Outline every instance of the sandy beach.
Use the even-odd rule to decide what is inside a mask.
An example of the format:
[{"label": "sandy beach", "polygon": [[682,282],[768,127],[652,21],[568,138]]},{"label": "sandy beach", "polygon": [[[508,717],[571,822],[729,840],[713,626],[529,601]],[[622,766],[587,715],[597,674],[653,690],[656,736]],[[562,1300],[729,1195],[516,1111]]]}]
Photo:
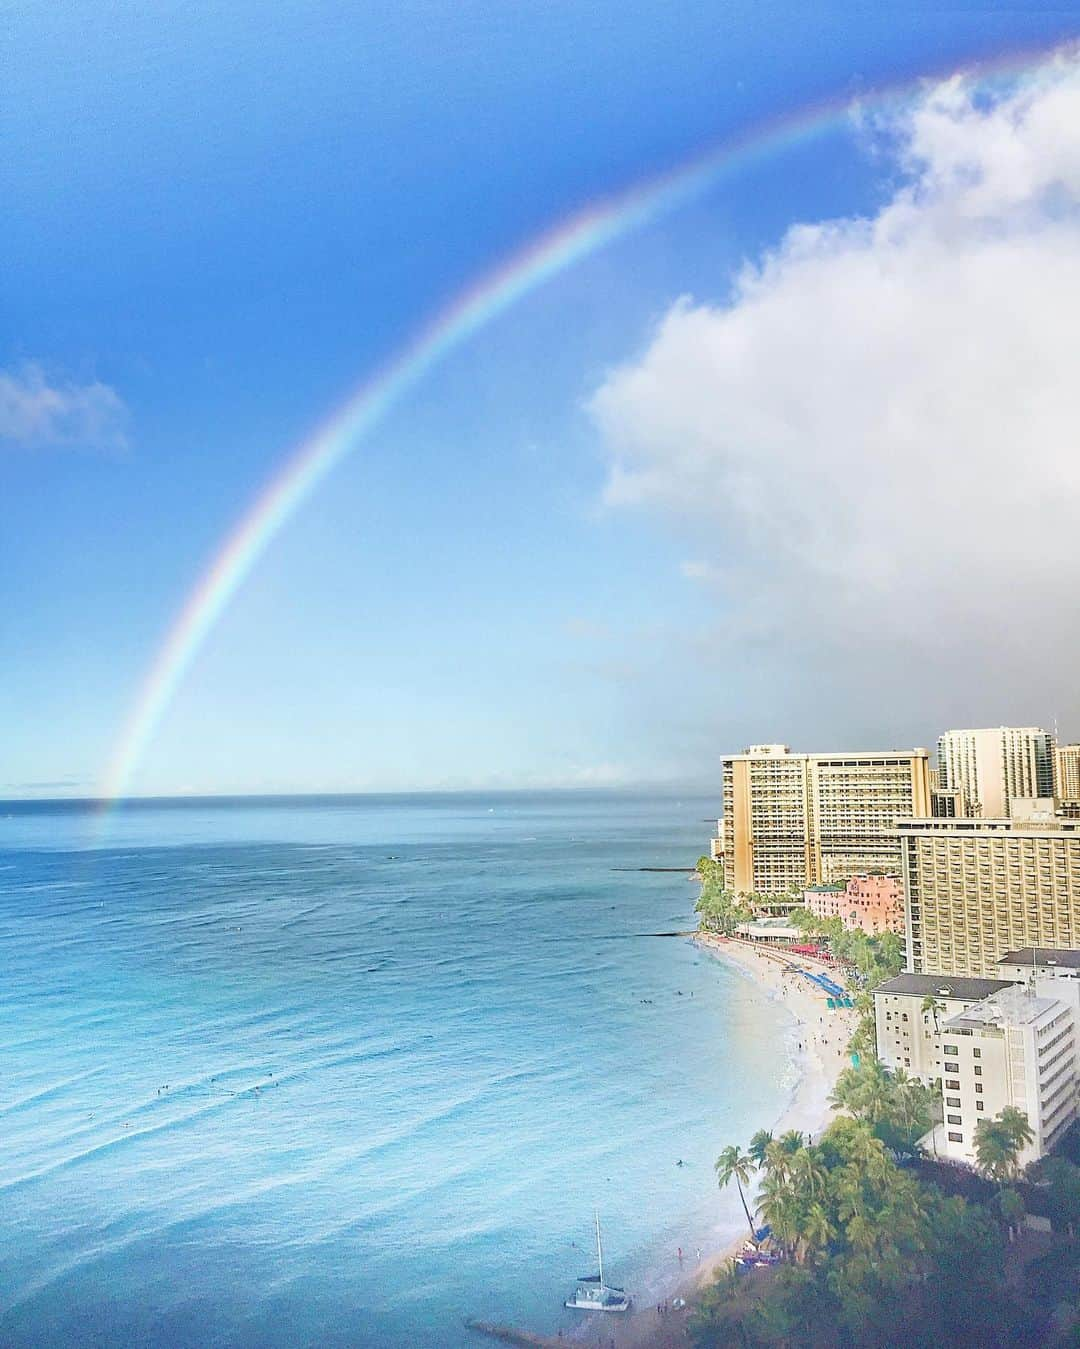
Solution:
[{"label": "sandy beach", "polygon": [[[855,1011],[828,1009],[826,993],[796,971],[795,966],[829,974],[829,966],[802,956],[794,957],[774,948],[762,948],[746,942],[700,933],[695,939],[704,950],[747,971],[774,998],[786,1006],[802,1031],[799,1081],[788,1106],[777,1120],[763,1120],[760,1127],[771,1128],[775,1135],[794,1128],[814,1137],[827,1125],[830,1115],[829,1099],[838,1074],[850,1062],[845,1048],[858,1019]],[[707,1254],[699,1261],[687,1260],[687,1272],[670,1298],[682,1297],[687,1307],[658,1316],[655,1306],[636,1307],[626,1318],[596,1318],[573,1342],[618,1349],[672,1349],[685,1343],[685,1326],[696,1292],[713,1278],[714,1272],[740,1248],[746,1236],[740,1235],[731,1244]],[[749,1139],[732,1140],[745,1148]]]}]

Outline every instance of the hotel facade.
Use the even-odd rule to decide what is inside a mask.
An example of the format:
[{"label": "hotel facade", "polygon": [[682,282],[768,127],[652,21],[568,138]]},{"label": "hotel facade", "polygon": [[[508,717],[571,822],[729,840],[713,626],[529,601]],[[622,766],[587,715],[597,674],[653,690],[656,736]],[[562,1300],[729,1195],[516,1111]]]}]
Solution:
[{"label": "hotel facade", "polygon": [[780,894],[800,891],[809,886],[845,882],[854,875],[874,871],[898,872],[901,858],[896,823],[903,816],[930,816],[929,754],[926,749],[825,754],[792,753],[784,744],[758,745],[723,759],[723,813],[711,851],[723,866],[725,888],[734,893]]},{"label": "hotel facade", "polygon": [[1055,755],[1055,790],[1057,797],[1070,802],[1080,801],[1080,744],[1069,744],[1057,747]]},{"label": "hotel facade", "polygon": [[1010,817],[1012,798],[1047,798],[1055,795],[1055,754],[1054,737],[1041,728],[996,727],[990,728],[946,731],[938,740],[938,787],[943,791],[956,791],[959,795],[959,813],[965,817],[997,819]]},{"label": "hotel facade", "polygon": [[958,977],[997,977],[1002,956],[1021,947],[1080,948],[1080,821],[1062,818],[1047,811],[1013,819],[911,819],[898,822],[905,904],[905,932],[908,971]]},{"label": "hotel facade", "polygon": [[862,931],[868,935],[877,935],[889,931],[903,933],[904,927],[903,890],[896,876],[882,874],[854,876],[844,885],[810,887],[803,892],[805,906],[810,913],[820,919],[839,918],[846,929]]}]

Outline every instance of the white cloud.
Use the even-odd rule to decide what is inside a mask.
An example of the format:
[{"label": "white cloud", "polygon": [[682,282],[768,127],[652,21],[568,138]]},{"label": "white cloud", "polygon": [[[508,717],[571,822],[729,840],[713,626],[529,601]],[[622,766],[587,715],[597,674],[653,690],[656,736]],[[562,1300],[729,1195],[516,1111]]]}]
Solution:
[{"label": "white cloud", "polygon": [[124,431],[127,415],[124,403],[110,386],[96,381],[84,384],[50,383],[40,365],[29,363],[14,369],[0,370],[0,443],[31,449],[63,447],[118,450],[127,446]]},{"label": "white cloud", "polygon": [[1076,596],[1080,559],[1080,55],[1071,51],[1006,89],[989,93],[959,78],[929,90],[900,117],[871,127],[887,147],[886,167],[902,184],[876,216],[794,226],[774,251],[742,271],[726,306],[679,300],[664,317],[641,358],[611,373],[590,404],[611,458],[606,501],[661,511],[694,536],[696,576],[713,575],[726,600],[726,622],[785,652],[834,644],[881,653],[899,640],[921,646],[935,673],[979,669],[980,687],[997,683],[1002,696],[1075,660],[1080,642]]}]

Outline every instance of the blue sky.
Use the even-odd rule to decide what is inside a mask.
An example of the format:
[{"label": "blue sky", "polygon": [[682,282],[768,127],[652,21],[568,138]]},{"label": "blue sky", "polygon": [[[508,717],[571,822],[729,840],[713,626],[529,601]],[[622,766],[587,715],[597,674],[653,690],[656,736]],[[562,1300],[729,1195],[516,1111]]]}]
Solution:
[{"label": "blue sky", "polygon": [[[92,794],[157,647],[216,546],[288,452],[380,361],[470,280],[585,203],[674,165],[715,139],[799,106],[1073,36],[1080,12],[955,8],[610,3],[233,3],[226,5],[9,5],[4,128],[5,263],[0,298],[0,366],[20,398],[34,380],[70,404],[67,420],[9,421],[0,448],[2,619],[0,794]],[[713,572],[730,560],[725,525],[613,500],[605,490],[617,448],[590,403],[615,369],[646,357],[658,322],[680,295],[722,306],[741,263],[777,247],[792,224],[876,212],[897,177],[853,132],[764,160],[702,199],[575,265],[460,348],[393,412],[280,533],[207,643],[154,739],[133,785],[139,792],[346,789],[710,779],[718,753],[751,739],[927,739],[965,708],[966,680],[935,681],[931,705],[820,698],[792,676],[806,649],[732,640],[727,598],[686,570],[706,549]],[[1007,680],[986,715],[996,721],[1029,709]],[[1049,686],[1031,715],[1048,720],[1066,694]]]}]

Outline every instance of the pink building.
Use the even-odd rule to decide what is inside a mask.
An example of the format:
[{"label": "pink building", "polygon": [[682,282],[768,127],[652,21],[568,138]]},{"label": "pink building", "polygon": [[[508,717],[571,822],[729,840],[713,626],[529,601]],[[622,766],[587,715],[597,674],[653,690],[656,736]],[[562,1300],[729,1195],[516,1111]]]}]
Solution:
[{"label": "pink building", "polygon": [[902,887],[895,877],[880,875],[857,875],[844,886],[829,886],[813,887],[804,891],[804,899],[807,909],[818,918],[839,917],[847,930],[859,929],[871,936],[887,931],[902,932],[904,928],[903,900]]}]

